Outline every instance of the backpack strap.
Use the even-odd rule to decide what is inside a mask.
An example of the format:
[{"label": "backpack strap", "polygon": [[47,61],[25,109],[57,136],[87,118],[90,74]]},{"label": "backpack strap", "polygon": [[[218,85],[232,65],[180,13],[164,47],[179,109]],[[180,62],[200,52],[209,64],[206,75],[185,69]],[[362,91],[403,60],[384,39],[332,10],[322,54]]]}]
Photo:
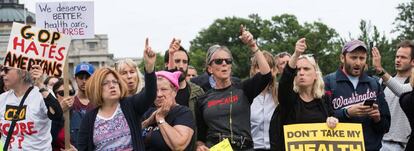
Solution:
[{"label": "backpack strap", "polygon": [[331,91],[333,97],[333,94],[335,94],[335,88],[337,87],[336,76],[336,72],[332,72],[334,73],[331,73],[326,76],[328,84],[329,84],[330,91]]},{"label": "backpack strap", "polygon": [[411,82],[410,81],[410,76],[408,76],[406,80],[405,79],[404,84]]}]

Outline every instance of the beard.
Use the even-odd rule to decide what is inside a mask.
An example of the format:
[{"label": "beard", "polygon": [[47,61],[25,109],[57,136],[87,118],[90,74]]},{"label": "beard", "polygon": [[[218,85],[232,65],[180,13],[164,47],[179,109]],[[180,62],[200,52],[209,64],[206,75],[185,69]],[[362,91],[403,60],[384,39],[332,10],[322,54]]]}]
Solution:
[{"label": "beard", "polygon": [[182,73],[179,78],[178,81],[181,82],[185,80],[187,75],[187,70],[175,68],[173,69],[168,70],[166,71],[171,72],[180,71]]},{"label": "beard", "polygon": [[353,69],[352,65],[348,64],[345,62],[344,66],[345,70],[346,73],[351,76],[356,77],[361,76],[365,68],[365,65],[360,67],[359,72],[359,74],[355,74],[353,73]]}]

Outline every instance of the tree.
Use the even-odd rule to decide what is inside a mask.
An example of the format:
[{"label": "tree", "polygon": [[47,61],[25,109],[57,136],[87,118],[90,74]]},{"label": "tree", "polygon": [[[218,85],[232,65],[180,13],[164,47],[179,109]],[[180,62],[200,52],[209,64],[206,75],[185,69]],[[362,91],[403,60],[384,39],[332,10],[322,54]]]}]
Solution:
[{"label": "tree", "polygon": [[[156,58],[155,67],[155,71],[165,70],[164,69],[164,63],[163,59],[164,61],[163,57],[164,58],[160,53],[156,53]],[[144,70],[144,61],[143,61],[138,65],[141,72],[141,73],[145,73]]]},{"label": "tree", "polygon": [[239,39],[239,28],[241,24],[245,25],[254,36],[258,35],[257,30],[254,30],[253,22],[251,20],[237,17],[227,17],[223,19],[218,19],[211,25],[207,29],[203,29],[194,40],[190,41],[191,45],[189,54],[192,60],[191,63],[194,66],[200,71],[200,69],[204,69],[205,65],[206,52],[211,45],[217,44],[221,45],[226,46],[231,50],[234,60],[233,69],[233,75],[240,77],[246,77],[247,73],[249,70],[248,62],[249,64],[249,51]]},{"label": "tree", "polygon": [[407,39],[414,39],[414,0],[411,0],[411,2],[403,3],[402,3],[397,6],[397,10],[399,11],[398,15],[395,20],[393,24],[395,25],[393,32],[397,32],[399,34],[397,38],[397,41],[401,41]]},{"label": "tree", "polygon": [[263,19],[255,14],[251,14],[248,18],[232,17],[227,17],[223,19],[218,19],[206,29],[202,30],[195,39],[191,41],[190,56],[192,60],[191,64],[199,70],[204,68],[205,57],[207,49],[214,44],[218,44],[226,46],[231,50],[234,59],[233,72],[234,75],[242,78],[248,77],[250,66],[250,51],[239,39],[239,30],[240,24],[244,24],[255,37],[262,50],[267,50],[275,54],[284,51],[293,52],[296,41],[300,38],[303,37],[307,38],[308,49],[307,53],[312,53],[318,58],[322,71],[326,73],[334,71],[338,67],[339,61],[339,54],[341,46],[341,42],[339,36],[335,30],[320,22],[306,23],[302,26],[294,15],[285,14],[278,16],[274,16],[269,20]]},{"label": "tree", "polygon": [[[364,20],[362,20],[361,19],[359,28],[361,32],[361,33],[358,38],[360,40],[364,41],[370,49],[374,46],[378,48],[380,51],[381,55],[381,59],[382,65],[385,69],[387,71],[391,73],[395,72],[394,66],[395,50],[392,44],[388,38],[383,34],[381,35],[376,26],[371,24],[371,22],[368,22]],[[371,65],[372,61],[368,58],[367,63],[367,64]],[[371,50],[368,51],[368,56],[371,56]]]}]

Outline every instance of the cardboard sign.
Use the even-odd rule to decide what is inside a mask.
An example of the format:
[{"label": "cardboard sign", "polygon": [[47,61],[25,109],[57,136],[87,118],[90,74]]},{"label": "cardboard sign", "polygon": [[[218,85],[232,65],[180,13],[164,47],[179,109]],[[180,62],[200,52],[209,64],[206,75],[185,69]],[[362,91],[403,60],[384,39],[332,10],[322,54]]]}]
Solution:
[{"label": "cardboard sign", "polygon": [[51,76],[51,75],[60,77],[63,72],[63,67],[67,58],[67,55],[71,40],[69,36],[64,35],[60,33],[38,28],[28,25],[17,23],[13,23],[7,50],[6,56],[4,60],[4,66],[12,67],[17,68],[24,70],[30,70],[32,67],[32,65],[39,64],[42,68],[45,74]]},{"label": "cardboard sign", "polygon": [[94,38],[94,4],[91,0],[86,2],[54,2],[40,3],[36,3],[36,26],[47,29],[52,29],[66,35],[70,35],[74,39],[79,39]]},{"label": "cardboard sign", "polygon": [[233,151],[233,150],[230,143],[228,139],[224,139],[224,140],[210,148],[209,150],[212,151]]},{"label": "cardboard sign", "polygon": [[363,151],[365,150],[363,133],[361,124],[338,123],[335,129],[328,128],[326,123],[316,123],[314,124],[302,124],[284,125],[284,131],[285,145],[286,151],[321,151],[319,150],[328,151]]}]

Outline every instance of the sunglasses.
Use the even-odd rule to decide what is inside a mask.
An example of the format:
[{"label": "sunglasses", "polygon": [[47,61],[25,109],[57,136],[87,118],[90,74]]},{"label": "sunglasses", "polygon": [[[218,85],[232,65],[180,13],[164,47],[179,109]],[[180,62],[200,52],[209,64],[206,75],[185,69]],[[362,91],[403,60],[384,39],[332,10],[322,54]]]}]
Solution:
[{"label": "sunglasses", "polygon": [[[64,90],[59,90],[61,91],[57,91],[56,94],[60,96],[64,96]],[[76,93],[76,91],[72,89],[72,90],[69,91],[69,94],[70,96],[74,96]]]},{"label": "sunglasses", "polygon": [[0,70],[0,72],[4,72],[6,75],[10,70],[10,68],[6,67],[2,67]]},{"label": "sunglasses", "polygon": [[228,58],[224,59],[213,59],[210,63],[210,65],[213,61],[215,63],[213,64],[219,65],[223,64],[224,60],[226,63],[227,64],[232,64],[232,59]]}]

